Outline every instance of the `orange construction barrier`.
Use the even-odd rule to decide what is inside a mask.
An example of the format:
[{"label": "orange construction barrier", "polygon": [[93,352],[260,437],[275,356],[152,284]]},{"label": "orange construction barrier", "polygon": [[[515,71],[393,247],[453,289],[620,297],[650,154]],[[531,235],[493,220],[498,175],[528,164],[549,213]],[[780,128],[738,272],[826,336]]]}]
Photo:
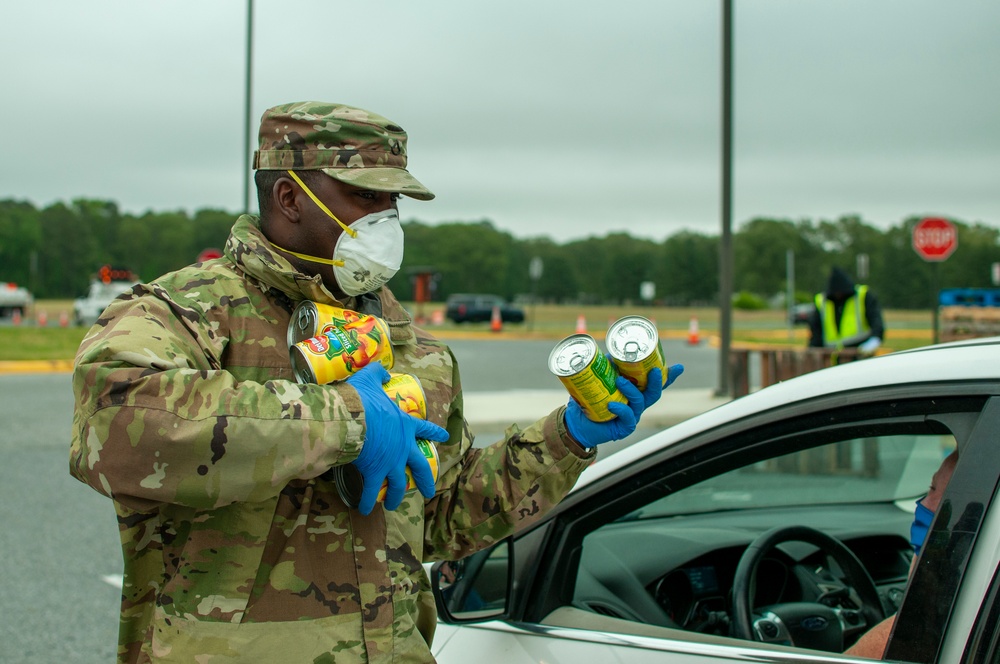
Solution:
[{"label": "orange construction barrier", "polygon": [[695,316],[690,319],[687,338],[687,343],[690,345],[697,345],[700,343],[698,322]]},{"label": "orange construction barrier", "polygon": [[586,326],[586,321],[584,315],[579,315],[577,319],[576,326],[576,330],[575,330],[577,334],[586,334],[587,331]]},{"label": "orange construction barrier", "polygon": [[492,310],[491,319],[491,330],[495,332],[501,331],[502,327],[502,319],[499,306],[494,306]]}]

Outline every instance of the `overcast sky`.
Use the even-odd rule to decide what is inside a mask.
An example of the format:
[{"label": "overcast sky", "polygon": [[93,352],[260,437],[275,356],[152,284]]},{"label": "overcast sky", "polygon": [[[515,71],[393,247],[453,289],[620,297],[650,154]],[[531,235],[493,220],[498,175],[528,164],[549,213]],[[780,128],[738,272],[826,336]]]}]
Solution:
[{"label": "overcast sky", "polygon": [[[619,231],[660,240],[682,229],[720,233],[720,2],[711,0],[623,0],[583,3],[576,0],[299,2],[255,0],[251,137],[244,141],[246,0],[35,0],[5,5],[0,126],[8,132],[0,161],[0,198],[28,200],[38,206],[83,197],[113,200],[128,212],[243,208],[243,184],[261,112],[274,104],[311,99],[352,104],[383,114],[409,131],[410,171],[438,195],[433,202],[403,201],[401,216],[430,223],[487,219],[518,237],[549,236],[559,241]],[[734,0],[734,228],[757,216],[827,220],[853,213],[884,229],[914,214],[945,215],[966,222],[1000,223],[1000,2],[991,0]]]}]

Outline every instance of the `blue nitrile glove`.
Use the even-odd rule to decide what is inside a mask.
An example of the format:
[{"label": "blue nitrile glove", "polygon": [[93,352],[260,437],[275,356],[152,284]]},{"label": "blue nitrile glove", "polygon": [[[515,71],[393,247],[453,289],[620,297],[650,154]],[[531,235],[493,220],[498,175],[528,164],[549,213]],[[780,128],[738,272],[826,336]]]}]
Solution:
[{"label": "blue nitrile glove", "polygon": [[346,380],[358,393],[365,412],[366,431],[365,440],[358,457],[352,462],[363,477],[363,487],[358,506],[360,513],[367,515],[373,510],[381,486],[387,479],[388,485],[384,503],[386,509],[396,510],[402,501],[407,483],[405,470],[408,465],[418,490],[427,498],[434,497],[435,481],[427,460],[416,445],[416,439],[421,438],[439,442],[446,442],[450,436],[446,430],[434,424],[405,413],[383,390],[382,384],[390,380],[389,372],[380,364],[376,362],[368,365]]},{"label": "blue nitrile glove", "polygon": [[584,448],[590,448],[602,443],[623,439],[633,433],[643,412],[660,398],[663,390],[674,382],[684,371],[683,365],[676,364],[668,367],[666,384],[662,386],[661,369],[655,368],[648,373],[646,390],[642,392],[624,377],[619,376],[616,380],[616,385],[626,398],[629,403],[612,402],[608,403],[608,410],[617,417],[607,422],[596,422],[589,419],[577,401],[571,398],[565,412],[566,425],[571,436]]},{"label": "blue nitrile glove", "polygon": [[859,352],[864,353],[873,353],[881,346],[881,339],[877,337],[872,337],[861,343],[858,347]]}]

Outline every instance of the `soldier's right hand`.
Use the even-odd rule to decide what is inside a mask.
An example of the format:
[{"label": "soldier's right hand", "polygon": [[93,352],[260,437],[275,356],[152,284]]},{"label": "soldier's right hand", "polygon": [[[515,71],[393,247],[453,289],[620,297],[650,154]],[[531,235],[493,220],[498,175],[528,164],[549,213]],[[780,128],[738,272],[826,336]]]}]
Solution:
[{"label": "soldier's right hand", "polygon": [[363,477],[363,487],[358,506],[359,511],[367,516],[374,508],[379,490],[384,482],[388,483],[384,504],[386,509],[395,510],[402,502],[407,482],[405,471],[408,466],[418,490],[427,498],[435,496],[434,479],[429,463],[417,446],[416,439],[421,438],[443,443],[449,439],[449,433],[439,426],[405,413],[383,390],[382,385],[390,379],[390,373],[378,362],[368,365],[346,380],[358,392],[365,414],[366,431],[365,439],[358,457],[352,462]]},{"label": "soldier's right hand", "polygon": [[628,404],[612,401],[606,407],[616,417],[610,421],[598,422],[589,419],[578,402],[571,397],[564,414],[564,419],[570,436],[585,448],[591,448],[599,444],[624,439],[634,432],[644,411],[659,400],[663,390],[670,386],[684,371],[683,365],[677,364],[668,367],[666,380],[661,387],[662,373],[660,368],[654,368],[649,372],[645,391],[641,391],[621,375],[616,378],[616,386],[627,399]]}]

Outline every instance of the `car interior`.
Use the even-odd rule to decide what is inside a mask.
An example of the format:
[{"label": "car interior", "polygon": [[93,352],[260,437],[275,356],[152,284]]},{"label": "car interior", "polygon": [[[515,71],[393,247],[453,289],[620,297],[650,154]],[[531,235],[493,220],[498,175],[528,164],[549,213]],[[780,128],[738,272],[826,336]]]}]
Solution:
[{"label": "car interior", "polygon": [[[927,491],[928,480],[956,443],[951,435],[896,434],[841,441],[738,468],[652,502],[594,530],[584,538],[571,606],[622,620],[718,636],[730,635],[739,564],[758,535],[779,527],[790,529],[805,526],[838,539],[855,555],[876,586],[879,618],[898,609],[914,553],[908,537],[915,500]],[[762,553],[755,566],[751,596],[755,618],[753,639],[785,645],[825,646],[823,637],[812,643],[808,630],[793,640],[780,620],[763,621],[767,608],[796,603],[818,604],[834,610],[827,615],[843,624],[844,636],[856,639],[869,625],[856,581],[826,547],[792,538],[777,543]],[[845,644],[837,640],[828,649],[839,652]]]},{"label": "car interior", "polygon": [[580,541],[570,585],[570,601],[546,614],[541,624],[719,643],[737,639],[841,653],[869,628],[900,607],[914,554],[908,538],[916,501],[926,493],[931,476],[958,442],[943,424],[918,421],[870,423],[814,432],[820,444],[775,456],[744,455],[746,462],[675,489],[664,483],[662,494],[592,526]]},{"label": "car interior", "polygon": [[[530,624],[730,647],[842,652],[867,630],[901,607],[915,554],[908,538],[917,500],[924,496],[940,462],[969,436],[985,400],[975,397],[857,404],[759,425],[743,422],[706,435],[711,439],[670,446],[585,488],[542,534],[524,533],[513,545],[518,606],[506,606],[507,546],[497,546],[466,559],[465,577],[474,579],[450,605],[450,613],[469,617],[509,614],[521,625]],[[471,604],[466,597],[481,590]]]}]

